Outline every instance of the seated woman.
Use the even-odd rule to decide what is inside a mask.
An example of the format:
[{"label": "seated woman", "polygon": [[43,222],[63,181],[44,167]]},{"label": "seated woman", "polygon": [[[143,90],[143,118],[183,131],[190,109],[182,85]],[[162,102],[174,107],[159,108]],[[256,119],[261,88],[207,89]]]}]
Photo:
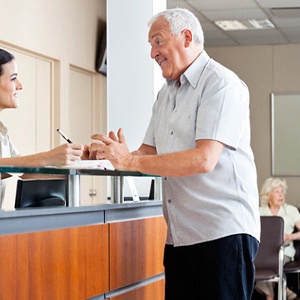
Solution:
[{"label": "seated woman", "polygon": [[[285,203],[285,199],[287,188],[287,184],[284,179],[276,178],[268,178],[263,185],[261,190],[260,197],[261,204],[260,209],[260,216],[279,216],[283,218],[284,222],[284,241],[289,241],[290,245],[285,249],[285,257],[284,259],[285,263],[293,260],[295,253],[295,249],[292,240],[300,240],[300,232],[294,233],[293,232],[295,228],[300,229],[300,214],[297,207]],[[267,300],[274,300],[274,283],[270,282],[265,282],[261,281],[256,283],[255,289],[265,294]],[[290,300],[297,299],[297,295],[291,290],[287,289],[287,299]]]}]

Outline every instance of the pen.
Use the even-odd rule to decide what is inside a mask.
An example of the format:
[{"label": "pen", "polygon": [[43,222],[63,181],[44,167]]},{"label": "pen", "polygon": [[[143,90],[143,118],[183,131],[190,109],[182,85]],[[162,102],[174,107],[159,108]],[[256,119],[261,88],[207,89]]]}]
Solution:
[{"label": "pen", "polygon": [[57,131],[63,138],[64,139],[69,143],[72,143],[72,141],[68,138],[61,132],[59,128],[57,128]]}]

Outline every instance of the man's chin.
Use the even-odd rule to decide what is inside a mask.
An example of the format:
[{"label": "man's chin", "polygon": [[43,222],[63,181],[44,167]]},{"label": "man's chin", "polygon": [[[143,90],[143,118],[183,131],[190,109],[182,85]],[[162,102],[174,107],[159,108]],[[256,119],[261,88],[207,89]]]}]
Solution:
[{"label": "man's chin", "polygon": [[170,74],[163,71],[162,70],[162,75],[165,79],[172,80]]}]

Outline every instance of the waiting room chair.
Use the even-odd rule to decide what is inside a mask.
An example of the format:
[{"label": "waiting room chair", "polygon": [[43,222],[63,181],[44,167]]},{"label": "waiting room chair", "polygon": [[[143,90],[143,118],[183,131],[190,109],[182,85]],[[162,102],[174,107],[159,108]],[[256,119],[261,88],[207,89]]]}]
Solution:
[{"label": "waiting room chair", "polygon": [[261,216],[261,239],[257,255],[254,262],[256,270],[255,273],[255,281],[269,281],[278,283],[278,300],[286,300],[286,289],[283,288],[286,286],[285,280],[285,276],[283,271],[284,263],[284,248],[287,246],[284,243],[284,221],[281,217],[271,216]]},{"label": "waiting room chair", "polygon": [[[300,263],[300,240],[295,240],[293,242],[296,252],[294,258],[294,260],[285,264],[284,267],[284,273],[288,275],[293,274],[297,274],[297,278],[298,277],[295,281],[296,283],[296,287],[293,288],[298,290],[296,292],[294,289],[294,292],[298,293],[299,289],[299,285]],[[290,275],[288,279],[292,279],[290,277]],[[297,231],[299,230],[294,230]]]}]

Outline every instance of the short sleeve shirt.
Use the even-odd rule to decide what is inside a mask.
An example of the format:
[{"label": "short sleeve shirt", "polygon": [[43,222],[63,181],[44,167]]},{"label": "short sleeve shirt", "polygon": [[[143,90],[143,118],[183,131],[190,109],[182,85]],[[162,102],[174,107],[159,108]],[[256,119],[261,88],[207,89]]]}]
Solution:
[{"label": "short sleeve shirt", "polygon": [[[284,203],[280,208],[277,215],[278,216],[282,217],[284,221],[284,233],[286,234],[290,234],[294,231],[295,227],[295,225],[300,219],[300,214],[297,207]],[[293,258],[295,254],[295,249],[293,243],[294,242],[289,242],[290,244],[289,246],[285,248],[285,255],[289,256],[289,257]],[[260,207],[260,215],[263,216],[272,216],[272,213],[268,205]]]},{"label": "short sleeve shirt", "polygon": [[256,171],[253,154],[250,145],[249,94],[247,86],[232,71],[211,59],[204,50],[180,78],[180,87],[177,81],[167,81],[160,91],[154,104],[151,119],[143,143],[155,147],[158,154],[170,153],[194,148],[198,139],[208,139],[218,141],[226,145],[215,168],[211,173],[199,174],[183,177],[163,177],[163,209],[165,218],[168,225],[167,243],[177,246],[193,244],[212,240],[235,234],[249,234],[259,240],[260,236],[259,201],[258,197]]}]

